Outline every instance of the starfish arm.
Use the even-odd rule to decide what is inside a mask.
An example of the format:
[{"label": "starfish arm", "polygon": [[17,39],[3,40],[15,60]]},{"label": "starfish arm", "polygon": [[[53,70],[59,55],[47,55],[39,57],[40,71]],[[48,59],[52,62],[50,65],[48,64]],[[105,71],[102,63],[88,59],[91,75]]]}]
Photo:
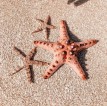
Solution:
[{"label": "starfish arm", "polygon": [[18,54],[21,54],[21,57],[24,58],[26,57],[26,54],[16,47],[14,47],[14,51]]},{"label": "starfish arm", "polygon": [[32,49],[26,57],[26,59],[27,57],[29,61],[29,59],[32,60],[32,59],[35,55],[36,51],[36,47]]},{"label": "starfish arm", "polygon": [[26,65],[26,68],[25,66],[27,76],[28,82],[32,83],[32,77],[31,72],[30,65]]},{"label": "starfish arm", "polygon": [[54,29],[57,28],[53,25],[47,25],[45,26],[49,29]]},{"label": "starfish arm", "polygon": [[60,32],[59,41],[68,41],[69,39],[68,33],[67,30],[66,23],[63,19],[60,23]]},{"label": "starfish arm", "polygon": [[54,29],[57,28],[53,25],[49,25],[51,24],[51,18],[48,14],[48,16],[45,21],[46,25],[47,28],[50,29]]},{"label": "starfish arm", "polygon": [[59,59],[55,60],[51,63],[49,67],[45,72],[43,76],[44,79],[47,79],[53,75],[51,74],[54,74],[61,65],[62,67],[63,63],[59,61],[57,60]]},{"label": "starfish arm", "polygon": [[37,47],[41,47],[42,48],[53,52],[54,48],[54,47],[56,44],[52,42],[42,41],[34,41],[35,46]]},{"label": "starfish arm", "polygon": [[20,71],[24,68],[26,67],[23,66],[21,67],[18,68],[20,69],[15,70],[15,72],[9,75],[13,75]]},{"label": "starfish arm", "polygon": [[31,33],[32,34],[39,32],[43,30],[42,28],[37,28],[36,30]]},{"label": "starfish arm", "polygon": [[86,80],[86,76],[79,62],[78,61],[77,57],[75,56],[70,58],[72,59],[68,61],[67,64],[71,66],[71,67],[78,75],[78,76],[84,80]]},{"label": "starfish arm", "polygon": [[80,51],[88,48],[94,45],[98,42],[98,40],[90,39],[92,40],[88,40],[83,42],[78,42],[77,45],[78,46],[77,51]]},{"label": "starfish arm", "polygon": [[42,24],[44,23],[44,21],[40,19],[36,18],[36,20]]},{"label": "starfish arm", "polygon": [[37,65],[49,65],[51,63],[40,61],[36,60],[32,60],[31,62],[30,60],[30,65],[36,64]]}]

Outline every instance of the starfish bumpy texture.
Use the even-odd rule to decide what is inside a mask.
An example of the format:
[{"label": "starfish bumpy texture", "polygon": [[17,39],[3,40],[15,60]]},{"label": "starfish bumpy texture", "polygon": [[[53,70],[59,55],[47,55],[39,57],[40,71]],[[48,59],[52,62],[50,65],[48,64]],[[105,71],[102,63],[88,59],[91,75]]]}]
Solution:
[{"label": "starfish bumpy texture", "polygon": [[30,83],[33,82],[32,76],[31,73],[31,69],[32,65],[49,65],[49,63],[41,61],[35,60],[33,60],[36,50],[36,48],[32,49],[28,54],[29,55],[27,55],[19,49],[16,47],[14,47],[14,50],[19,54],[21,54],[22,59],[24,63],[24,66],[21,67],[13,73],[10,75],[12,75],[18,72],[24,68],[26,69],[27,76],[28,80]]},{"label": "starfish bumpy texture", "polygon": [[55,26],[51,25],[50,24],[50,17],[49,15],[45,21],[44,21],[40,19],[35,19],[40,22],[41,25],[34,31],[33,30],[32,34],[35,33],[45,30],[46,36],[47,41],[49,37],[49,33],[50,29],[55,29]]},{"label": "starfish bumpy texture", "polygon": [[87,78],[84,71],[83,70],[81,66],[78,61],[77,57],[77,53],[82,50],[86,49],[94,45],[98,42],[98,40],[92,39],[86,41],[80,42],[70,42],[70,39],[67,31],[66,24],[66,23],[63,19],[60,23],[60,34],[59,38],[57,42],[53,42],[41,41],[34,41],[34,43],[36,47],[40,47],[45,49],[48,50],[54,54],[54,58],[52,63],[50,65],[48,69],[46,70],[44,75],[42,76],[46,79],[50,77],[53,73],[57,71],[58,68],[62,66],[62,65],[66,63],[67,64],[78,74],[78,76],[84,80],[88,79]]}]

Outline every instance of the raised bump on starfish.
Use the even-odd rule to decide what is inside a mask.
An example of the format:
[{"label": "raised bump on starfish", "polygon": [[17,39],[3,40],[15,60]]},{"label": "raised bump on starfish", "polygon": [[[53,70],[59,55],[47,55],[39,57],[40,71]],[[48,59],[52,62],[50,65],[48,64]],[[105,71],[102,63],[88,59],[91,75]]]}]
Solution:
[{"label": "raised bump on starfish", "polygon": [[28,54],[29,55],[27,55],[19,49],[16,47],[14,47],[14,50],[19,54],[21,54],[21,56],[24,62],[24,66],[21,67],[13,73],[11,75],[15,74],[20,71],[24,68],[26,69],[27,77],[29,82],[31,83],[32,81],[31,71],[30,67],[33,65],[49,65],[49,63],[41,61],[35,60],[33,60],[36,50],[36,48],[32,49]]},{"label": "raised bump on starfish", "polygon": [[[84,80],[86,79],[86,77],[85,73],[82,68],[78,61],[77,57],[77,53],[82,50],[85,49],[86,49],[92,46],[98,42],[99,41],[94,39],[92,40],[88,40],[84,42],[70,42],[70,39],[67,32],[66,23],[63,19],[60,23],[60,35],[58,41],[53,43],[54,42],[38,41],[34,41],[34,43],[36,47],[40,47],[50,51],[54,54],[54,58],[52,63],[50,64],[49,68],[45,71],[44,78],[46,79],[50,77],[61,65],[65,64],[65,63],[70,65],[75,71],[78,75],[80,77]],[[52,43],[52,47],[50,46]]]},{"label": "raised bump on starfish", "polygon": [[47,41],[49,37],[49,31],[50,29],[54,29],[57,28],[53,25],[50,25],[50,21],[49,23],[50,19],[50,16],[48,16],[45,21],[44,21],[40,19],[35,19],[40,22],[41,25],[34,31],[33,30],[32,34],[35,33],[45,30],[46,36]]},{"label": "raised bump on starfish", "polygon": [[86,76],[81,66],[78,61],[77,57],[75,55],[72,57],[71,55],[69,58],[67,64],[69,64],[70,67],[71,65],[71,67],[78,75],[79,76],[84,80],[86,79]]},{"label": "raised bump on starfish", "polygon": [[43,41],[35,41],[33,42],[37,45],[35,46],[38,46],[47,50],[52,51],[53,51],[53,47],[55,47],[55,43],[51,42]]},{"label": "raised bump on starfish", "polygon": [[61,58],[56,59],[55,57],[53,61],[45,72],[43,76],[44,79],[46,79],[50,77],[51,75],[57,71],[57,69],[63,65],[63,60],[61,60]]}]

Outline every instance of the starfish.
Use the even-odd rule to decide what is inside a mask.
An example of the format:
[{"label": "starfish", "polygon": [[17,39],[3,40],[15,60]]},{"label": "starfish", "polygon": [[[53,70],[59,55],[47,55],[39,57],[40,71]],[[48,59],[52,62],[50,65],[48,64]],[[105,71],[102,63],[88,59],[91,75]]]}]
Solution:
[{"label": "starfish", "polygon": [[48,41],[50,29],[55,29],[55,26],[51,25],[50,24],[50,17],[49,15],[45,21],[44,21],[40,19],[35,19],[40,22],[41,25],[34,31],[33,30],[32,34],[35,33],[45,30],[46,36],[46,38]]},{"label": "starfish", "polygon": [[24,63],[24,66],[21,67],[13,73],[10,75],[12,75],[20,71],[24,68],[26,69],[27,76],[28,80],[30,83],[33,82],[32,78],[31,69],[32,65],[36,64],[37,65],[49,65],[49,63],[41,61],[35,60],[33,60],[36,50],[36,48],[32,49],[28,54],[29,55],[27,55],[19,49],[16,47],[14,47],[14,50],[19,54],[21,54],[22,59]]},{"label": "starfish", "polygon": [[84,71],[83,70],[81,66],[78,61],[77,57],[77,53],[82,50],[86,49],[92,46],[98,42],[98,40],[93,39],[87,40],[83,42],[74,42],[70,41],[70,40],[67,30],[66,23],[63,19],[60,23],[60,34],[59,38],[57,42],[51,42],[47,41],[49,42],[43,41],[34,41],[34,43],[36,47],[40,47],[45,49],[48,50],[54,54],[54,57],[52,62],[48,68],[45,72],[43,76],[46,79],[48,79],[52,74],[56,72],[58,68],[62,66],[62,65],[66,63],[67,64],[78,74],[78,76],[84,80],[88,79],[87,78]]}]

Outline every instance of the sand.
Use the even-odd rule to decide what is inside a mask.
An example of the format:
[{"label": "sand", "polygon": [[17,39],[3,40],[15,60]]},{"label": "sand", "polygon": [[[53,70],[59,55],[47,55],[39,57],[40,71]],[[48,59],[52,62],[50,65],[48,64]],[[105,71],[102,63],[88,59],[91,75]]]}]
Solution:
[{"label": "sand", "polygon": [[[90,0],[76,7],[73,3],[67,4],[68,0],[0,0],[0,106],[107,106],[107,0]],[[83,41],[87,39],[97,39],[100,41],[96,45],[88,49],[87,51],[80,53],[79,59],[82,66],[84,70],[88,69],[87,73],[89,74],[89,79],[85,81],[81,80],[75,72],[66,64],[57,71],[51,78],[46,80],[42,78],[42,75],[48,66],[34,66],[34,78],[35,82],[31,84],[28,81],[26,77],[26,70],[24,69],[18,73],[13,76],[9,76],[9,74],[13,73],[18,66],[23,66],[23,62],[19,56],[13,51],[13,47],[16,46],[22,50],[27,54],[34,47],[34,43],[33,45],[34,40],[46,40],[44,32],[38,33],[31,36],[31,32],[35,30],[40,24],[35,20],[36,18],[45,19],[49,14],[52,20],[52,24],[58,28],[51,30],[50,37],[49,36],[50,41],[57,41],[59,34],[59,24],[60,20],[66,20],[68,24],[70,31],[80,39]],[[38,48],[38,52],[34,59],[36,59],[51,62],[53,57],[51,53],[43,49]]]}]

